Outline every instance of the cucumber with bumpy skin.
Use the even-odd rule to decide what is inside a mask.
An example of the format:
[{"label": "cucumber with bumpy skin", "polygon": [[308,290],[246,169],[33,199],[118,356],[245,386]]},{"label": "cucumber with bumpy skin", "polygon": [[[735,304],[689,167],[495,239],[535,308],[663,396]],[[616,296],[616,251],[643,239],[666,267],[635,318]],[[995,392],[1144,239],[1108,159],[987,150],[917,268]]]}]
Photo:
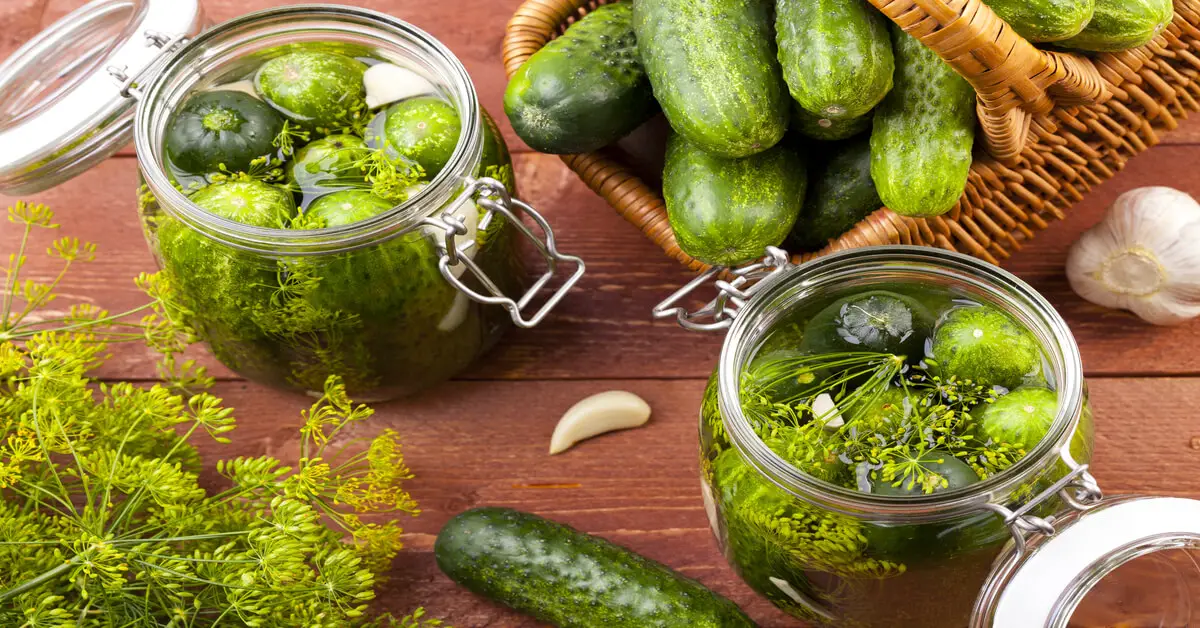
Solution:
[{"label": "cucumber with bumpy skin", "polygon": [[1079,34],[1092,19],[1096,6],[1096,0],[988,0],[987,5],[1011,26],[1021,36],[1033,42],[1051,42],[1063,40]]},{"label": "cucumber with bumpy skin", "polygon": [[779,56],[785,80],[794,99],[809,112],[830,120],[852,119],[868,114],[892,88],[894,68],[893,51],[885,17],[863,0],[776,0],[776,28]]},{"label": "cucumber with bumpy skin", "polygon": [[894,25],[892,29],[896,60],[896,74],[893,89],[876,110],[871,138],[872,176],[885,206],[902,215],[918,217],[937,216],[950,210],[963,194],[972,161],[972,149],[976,126],[975,93],[971,85],[934,52]]},{"label": "cucumber with bumpy skin", "polygon": [[1062,47],[1085,51],[1108,52],[1133,48],[1146,44],[1170,24],[1174,14],[1172,0],[1096,0],[1095,12],[1090,22],[1078,35],[1057,43]]},{"label": "cucumber with bumpy skin", "polygon": [[637,0],[633,6],[633,21],[639,52],[655,95],[673,129],[711,154],[728,158],[746,157],[773,147],[784,135],[787,127],[789,99],[776,56],[771,16],[772,0]]},{"label": "cucumber with bumpy skin", "polygon": [[865,137],[830,145],[822,145],[821,150],[827,151],[828,159],[811,174],[804,207],[788,240],[788,246],[800,250],[814,250],[825,246],[829,240],[839,237],[882,206],[870,173],[871,162],[869,139]]},{"label": "cucumber with bumpy skin", "polygon": [[791,129],[806,137],[819,140],[832,141],[850,138],[866,131],[871,127],[872,117],[871,113],[855,118],[836,120],[816,115],[806,110],[794,101],[791,110]]},{"label": "cucumber with bumpy skin", "polygon": [[710,154],[677,133],[668,139],[663,185],[669,221],[681,249],[699,260],[716,265],[734,265],[763,256],[766,247],[781,244],[792,228],[802,208],[807,185],[804,161],[789,148],[781,145],[759,154],[739,159],[725,159]]},{"label": "cucumber with bumpy skin", "polygon": [[440,532],[433,548],[439,568],[454,581],[472,591],[561,628],[753,628],[755,624],[730,601],[662,565],[606,541],[537,516],[505,508],[479,508],[457,515]]},{"label": "cucumber with bumpy skin", "polygon": [[597,8],[528,59],[511,78],[504,96],[505,110],[518,136],[539,152],[559,154],[590,152],[614,142],[635,129],[659,110],[638,56],[630,2],[618,2]]}]

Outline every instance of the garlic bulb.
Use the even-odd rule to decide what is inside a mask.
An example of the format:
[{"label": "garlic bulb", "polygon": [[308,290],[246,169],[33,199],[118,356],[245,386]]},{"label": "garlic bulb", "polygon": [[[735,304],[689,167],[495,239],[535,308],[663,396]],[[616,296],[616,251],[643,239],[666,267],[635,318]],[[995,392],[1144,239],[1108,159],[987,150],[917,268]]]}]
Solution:
[{"label": "garlic bulb", "polygon": [[1159,325],[1177,324],[1200,315],[1200,205],[1188,194],[1166,187],[1149,187],[1132,190],[1120,196],[1100,223],[1084,233],[1072,247],[1067,262],[1067,275],[1073,290],[1084,299],[1105,307],[1129,310],[1148,322]]}]

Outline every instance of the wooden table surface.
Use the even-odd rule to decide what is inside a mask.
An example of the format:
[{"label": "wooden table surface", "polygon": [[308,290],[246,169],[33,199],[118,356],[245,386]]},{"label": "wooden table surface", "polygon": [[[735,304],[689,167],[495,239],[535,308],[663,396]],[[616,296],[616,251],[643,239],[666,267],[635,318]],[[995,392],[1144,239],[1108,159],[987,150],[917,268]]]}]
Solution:
[{"label": "wooden table surface", "polygon": [[[531,153],[506,126],[523,196],[548,215],[564,250],[586,258],[589,273],[558,311],[538,329],[511,333],[503,344],[462,377],[411,399],[381,405],[368,430],[396,429],[404,436],[407,458],[418,477],[409,484],[424,513],[405,523],[407,544],[379,597],[379,607],[398,612],[421,606],[461,627],[535,625],[457,588],[437,570],[430,550],[437,531],[453,514],[478,505],[503,505],[533,511],[608,538],[661,561],[733,598],[764,626],[797,626],[738,581],[716,549],[699,496],[695,430],[700,395],[720,348],[721,336],[690,333],[650,318],[651,306],[690,277],[593,195],[554,157]],[[1200,393],[1200,323],[1154,329],[1129,315],[1100,309],[1075,297],[1062,275],[1067,248],[1121,192],[1144,185],[1170,185],[1200,196],[1200,124],[1185,125],[1100,188],[1004,264],[1050,298],[1071,325],[1080,344],[1098,421],[1095,472],[1106,492],[1200,497],[1200,423],[1195,410]],[[99,258],[71,275],[62,288],[69,300],[93,302],[114,311],[143,302],[131,278],[154,267],[135,218],[136,160],[129,148],[77,179],[31,199],[53,206],[66,233],[97,243]],[[358,4],[393,14],[428,30],[455,51],[473,76],[485,107],[500,115],[504,79],[499,54],[504,24],[521,0],[357,0]],[[205,446],[207,460],[243,455],[295,456],[299,412],[310,400],[245,382],[217,365],[218,392],[242,417],[231,444]],[[610,389],[632,390],[648,400],[654,413],[645,429],[599,437],[557,457],[546,455],[549,438],[560,413],[582,397]],[[80,5],[84,0],[3,0],[0,4],[0,58],[44,25]],[[103,378],[145,380],[155,377],[151,356],[142,349],[122,346],[102,371]],[[203,0],[209,16],[219,22],[256,9],[287,3],[268,0]],[[13,226],[0,222],[0,254],[14,250]],[[51,272],[33,257],[31,278]]]}]

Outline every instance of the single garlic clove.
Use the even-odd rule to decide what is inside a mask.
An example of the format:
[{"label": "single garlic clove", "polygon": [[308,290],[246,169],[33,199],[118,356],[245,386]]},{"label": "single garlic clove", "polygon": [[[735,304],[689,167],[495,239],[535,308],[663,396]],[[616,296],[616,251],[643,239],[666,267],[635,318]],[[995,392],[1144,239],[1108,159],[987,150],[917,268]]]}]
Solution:
[{"label": "single garlic clove", "polygon": [[575,404],[562,417],[556,427],[552,437],[549,452],[552,455],[563,452],[579,442],[607,432],[638,427],[645,424],[649,420],[651,409],[645,401],[633,393],[622,391],[609,391],[588,397]]},{"label": "single garlic clove", "polygon": [[208,89],[207,91],[235,91],[244,93],[249,95],[261,101],[261,98],[254,86],[253,80],[243,80],[239,81],[215,86]]},{"label": "single garlic clove", "polygon": [[813,412],[816,420],[821,422],[824,428],[830,430],[835,430],[844,426],[845,422],[831,396],[827,393],[821,393],[814,400],[812,406]]},{"label": "single garlic clove", "polygon": [[368,68],[364,74],[363,81],[366,92],[366,100],[368,107],[372,109],[417,96],[436,93],[436,88],[429,80],[412,70],[389,63],[381,63]]}]

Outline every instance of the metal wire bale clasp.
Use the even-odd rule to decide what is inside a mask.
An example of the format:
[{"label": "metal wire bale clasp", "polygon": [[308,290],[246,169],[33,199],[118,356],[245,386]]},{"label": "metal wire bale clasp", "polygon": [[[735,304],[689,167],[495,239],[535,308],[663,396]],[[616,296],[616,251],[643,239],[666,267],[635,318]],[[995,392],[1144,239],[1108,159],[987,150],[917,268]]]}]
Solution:
[{"label": "metal wire bale clasp", "polygon": [[[695,278],[656,306],[653,311],[653,316],[658,319],[675,318],[682,327],[696,331],[709,331],[725,329],[731,325],[739,310],[764,284],[763,280],[783,272],[791,266],[787,252],[777,247],[772,246],[766,248],[766,255],[757,262],[737,268],[713,267]],[[704,306],[693,312],[677,304],[698,288],[727,271],[734,277],[731,281],[717,279],[713,284],[719,294]]]},{"label": "metal wire bale clasp", "polygon": [[1056,495],[1071,508],[1078,511],[1087,511],[1100,504],[1103,498],[1103,494],[1098,484],[1088,470],[1089,466],[1085,464],[1071,464],[1072,471],[1015,511],[998,504],[985,504],[984,507],[1002,516],[1013,537],[1018,555],[1023,555],[1029,550],[1028,535],[1032,533],[1051,536],[1056,533],[1054,516],[1043,518],[1028,514]]},{"label": "metal wire bale clasp", "polygon": [[[440,253],[439,270],[445,279],[472,300],[484,304],[502,306],[509,312],[515,324],[523,328],[530,328],[539,324],[580,280],[586,269],[584,261],[578,257],[558,252],[554,232],[543,216],[527,203],[512,197],[502,182],[491,178],[467,178],[467,196],[474,199],[475,203],[486,211],[479,224],[479,231],[485,231],[498,214],[502,216],[533,244],[546,263],[547,270],[518,300],[507,296],[474,260],[471,251],[477,244],[474,239],[463,242],[458,240],[469,233],[464,220],[452,211],[443,212],[440,216],[427,218],[425,223],[444,232],[444,240],[437,245]],[[532,316],[527,316],[525,310],[556,276],[560,265],[566,263],[574,266],[575,270]],[[470,273],[488,294],[483,294],[467,285],[461,278],[464,273],[460,268]],[[531,218],[544,235],[540,237],[524,224],[517,210]]]},{"label": "metal wire bale clasp", "polygon": [[161,61],[180,47],[187,43],[191,39],[186,35],[171,35],[152,30],[147,30],[143,33],[147,47],[156,47],[160,49],[153,61],[148,64],[141,72],[137,72],[131,75],[127,66],[119,67],[109,65],[106,69],[107,73],[119,82],[119,93],[122,97],[140,100],[142,94],[140,87],[143,78],[151,76],[156,72]]}]

